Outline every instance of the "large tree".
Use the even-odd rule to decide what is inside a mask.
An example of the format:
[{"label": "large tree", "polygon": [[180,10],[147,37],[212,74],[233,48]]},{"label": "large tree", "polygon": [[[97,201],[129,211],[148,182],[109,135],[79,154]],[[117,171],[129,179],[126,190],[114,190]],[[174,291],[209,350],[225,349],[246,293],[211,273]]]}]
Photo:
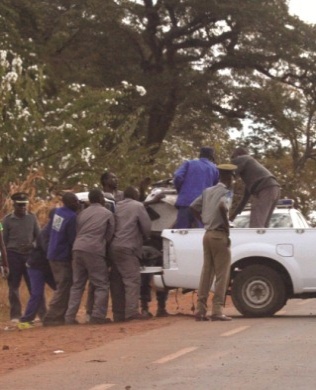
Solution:
[{"label": "large tree", "polygon": [[296,78],[304,77],[305,55],[313,53],[316,40],[314,30],[288,14],[287,0],[224,0],[115,0],[61,0],[32,2],[28,0],[3,0],[14,9],[19,22],[19,31],[25,37],[32,38],[45,61],[51,65],[51,71],[57,80],[79,81],[95,86],[114,86],[123,79],[144,86],[147,91],[146,99],[141,102],[135,100],[134,105],[144,105],[144,111],[136,130],[137,136],[144,136],[146,146],[154,146],[153,152],[157,151],[170,130],[174,128],[175,119],[191,109],[200,111],[203,118],[200,123],[211,131],[217,131],[219,123],[226,128],[234,126],[240,129],[240,120],[247,116],[244,102],[240,97],[240,87],[251,85],[258,76],[272,78],[284,82],[294,82]]},{"label": "large tree", "polygon": [[[316,187],[316,179],[315,175],[316,163],[316,84],[313,88],[312,83],[307,83],[305,77],[304,82],[296,81],[295,86],[280,83],[270,80],[258,85],[256,93],[251,89],[245,89],[243,95],[248,103],[248,114],[251,119],[247,133],[243,138],[242,142],[248,146],[257,158],[265,158],[265,162],[278,178],[282,186],[284,196],[294,198],[299,206],[303,208],[306,214],[315,209]],[[311,65],[310,69],[312,77],[312,67]]]},{"label": "large tree", "polygon": [[[3,0],[0,5],[0,48],[11,56],[15,53],[23,58],[25,69],[14,88],[15,94],[6,95],[6,108],[2,109],[3,126],[13,126],[8,141],[15,133],[21,148],[13,148],[14,142],[7,144],[11,149],[2,151],[3,166],[10,166],[21,172],[21,164],[32,166],[33,162],[43,165],[51,181],[61,164],[65,168],[59,172],[58,181],[70,178],[69,184],[78,181],[77,173],[95,171],[97,166],[111,166],[125,177],[124,181],[148,172],[145,161],[154,164],[154,159],[144,156],[148,151],[155,155],[157,171],[169,176],[182,157],[196,156],[197,145],[206,142],[214,144],[221,159],[227,158],[230,145],[227,129],[234,127],[240,129],[245,118],[249,118],[261,125],[266,140],[271,132],[278,130],[278,143],[265,144],[271,148],[273,144],[288,159],[280,139],[284,136],[280,130],[286,121],[292,121],[287,111],[268,120],[279,105],[286,105],[286,99],[277,101],[277,88],[289,99],[295,89],[310,99],[314,89],[316,29],[289,15],[286,0],[224,0],[114,0]],[[103,104],[111,94],[106,87],[118,87],[123,80],[145,87],[147,95],[132,94],[130,98],[121,100],[118,106]],[[36,145],[42,145],[47,134],[54,149],[50,155],[41,146],[36,154],[23,147],[25,131],[29,132],[30,123],[37,123]],[[13,101],[17,95],[22,103],[19,108],[31,108],[29,118],[15,115],[16,123],[7,114],[10,99],[12,109],[19,110]],[[301,165],[304,160],[302,149],[298,152],[294,140],[289,163]],[[34,63],[45,70],[45,83],[35,77]],[[74,84],[85,85],[78,94],[70,88]],[[69,142],[60,143],[60,128]],[[83,111],[89,114],[83,121],[80,116]],[[279,85],[289,85],[291,89],[282,89]],[[92,138],[96,143],[91,153]],[[135,172],[135,166],[143,172]]]}]

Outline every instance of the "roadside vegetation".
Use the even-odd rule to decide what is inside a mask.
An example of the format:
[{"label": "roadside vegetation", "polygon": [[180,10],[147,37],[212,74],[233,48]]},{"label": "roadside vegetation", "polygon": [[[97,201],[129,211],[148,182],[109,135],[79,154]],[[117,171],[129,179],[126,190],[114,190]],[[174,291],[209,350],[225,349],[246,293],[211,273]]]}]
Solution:
[{"label": "roadside vegetation", "polygon": [[282,196],[293,198],[308,219],[315,206],[316,179],[315,175],[316,141],[316,78],[316,28],[288,14],[287,0],[252,1],[183,0],[179,1],[161,0],[91,0],[87,1],[61,0],[3,0],[0,5],[0,134],[1,218],[6,211],[12,188],[21,190],[30,177],[36,177],[28,191],[44,211],[44,202],[54,202],[61,190],[83,191],[98,184],[100,174],[107,169],[114,171],[120,179],[120,188],[138,183],[146,177],[151,177],[152,182],[169,177],[184,159],[196,156],[200,145],[209,144],[215,146],[218,162],[227,161],[236,143],[247,145],[252,153],[272,171],[282,185]]},{"label": "roadside vegetation", "polygon": [[[201,144],[215,147],[218,162],[227,161],[236,143],[246,145],[255,156],[273,172],[282,186],[282,196],[292,198],[308,219],[312,220],[316,197],[316,27],[305,23],[289,14],[286,0],[255,1],[251,0],[178,0],[88,0],[2,0],[0,6],[0,179],[0,219],[11,209],[10,195],[17,191],[26,191],[30,197],[30,208],[44,225],[48,210],[58,204],[60,193],[65,190],[83,191],[99,184],[99,175],[108,169],[117,173],[121,190],[130,184],[137,185],[147,176],[154,182],[171,177],[175,169],[184,159],[196,157]],[[6,311],[6,283],[0,280],[0,315]],[[237,187],[235,193],[236,202],[243,191]]]}]

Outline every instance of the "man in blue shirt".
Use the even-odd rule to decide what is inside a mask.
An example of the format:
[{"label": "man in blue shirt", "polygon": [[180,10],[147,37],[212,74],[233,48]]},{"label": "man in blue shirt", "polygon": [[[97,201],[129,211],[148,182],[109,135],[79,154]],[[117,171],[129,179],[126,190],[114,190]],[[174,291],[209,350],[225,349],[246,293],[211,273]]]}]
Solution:
[{"label": "man in blue shirt", "polygon": [[174,228],[179,229],[198,227],[204,227],[194,216],[189,207],[192,202],[199,196],[201,195],[204,189],[214,186],[218,183],[219,175],[218,169],[214,162],[214,152],[213,148],[207,147],[202,147],[200,150],[200,154],[199,159],[185,161],[174,174],[174,185],[178,192],[178,197],[175,205],[178,209],[178,213],[176,222]]},{"label": "man in blue shirt", "polygon": [[49,239],[47,255],[56,284],[56,289],[50,302],[48,310],[43,322],[43,326],[58,325],[62,325],[65,321],[64,317],[67,310],[71,285],[72,287],[72,267],[71,263],[72,257],[72,248],[76,234],[76,212],[79,207],[79,200],[75,194],[68,192],[63,195],[62,199],[64,206],[55,209],[54,215],[48,228],[49,234]]}]

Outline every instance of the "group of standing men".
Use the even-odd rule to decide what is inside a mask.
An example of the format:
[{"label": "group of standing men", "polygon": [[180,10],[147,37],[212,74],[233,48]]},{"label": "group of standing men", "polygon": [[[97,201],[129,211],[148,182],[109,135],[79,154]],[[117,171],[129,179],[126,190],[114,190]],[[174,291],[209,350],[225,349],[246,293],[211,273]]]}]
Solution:
[{"label": "group of standing men", "polygon": [[[102,190],[94,189],[89,192],[89,207],[79,212],[79,201],[75,193],[65,193],[62,199],[64,205],[51,211],[47,225],[40,231],[36,217],[27,211],[28,200],[25,193],[17,193],[12,196],[14,211],[3,219],[3,242],[1,236],[0,247],[5,269],[8,264],[10,270],[8,279],[11,320],[30,325],[38,314],[45,325],[78,324],[76,317],[87,281],[89,285],[87,308],[90,324],[102,324],[110,321],[107,317],[109,294],[111,290],[113,318],[116,322],[148,318],[139,312],[141,277],[139,268],[143,243],[150,235],[151,221],[143,203],[139,201],[139,191],[134,187],[129,187],[123,192],[117,190],[117,178],[112,172],[106,172],[101,177]],[[250,156],[245,148],[236,148],[231,157],[231,163],[216,166],[213,148],[201,147],[199,159],[185,161],[174,174],[174,184],[178,193],[176,205],[178,212],[174,228],[185,228],[204,227],[206,231],[203,240],[204,260],[198,292],[198,301],[195,321],[208,321],[207,302],[210,288],[215,281],[211,321],[227,321],[232,319],[223,313],[225,297],[229,282],[231,258],[229,232],[230,222],[242,211],[251,196],[252,201],[250,227],[267,227],[274,208],[280,196],[280,186],[271,172]],[[229,215],[233,197],[233,178],[237,174],[244,182],[245,189],[241,201],[234,211]],[[30,298],[23,317],[19,294],[19,287],[23,276],[30,293]],[[45,282],[55,291],[46,312],[44,292]],[[106,208],[104,196],[113,201],[111,211]],[[35,249],[32,243],[36,240]]]},{"label": "group of standing men", "polygon": [[[245,148],[236,148],[231,157],[231,163],[215,166],[214,149],[206,147],[202,147],[200,153],[200,159],[186,161],[175,173],[174,183],[179,194],[177,199],[178,215],[175,228],[191,228],[204,226],[205,230],[203,241],[204,261],[199,284],[197,308],[195,316],[195,321],[228,321],[233,319],[223,314],[226,293],[229,284],[231,257],[229,231],[230,224],[243,209],[250,198],[252,202],[250,221],[249,227],[253,228],[268,227],[272,213],[280,196],[280,186],[271,172],[250,156]],[[245,189],[242,199],[234,211],[229,214],[233,198],[233,178],[236,174],[243,180]],[[207,303],[209,292],[214,280],[215,284],[211,319],[207,315]]]},{"label": "group of standing men", "polygon": [[[86,283],[89,279],[89,322],[93,324],[102,324],[108,322],[107,313],[110,288],[112,295],[112,305],[114,321],[126,321],[145,318],[138,311],[141,280],[139,262],[143,240],[150,236],[151,221],[143,204],[138,201],[140,192],[134,187],[129,187],[123,192],[116,190],[117,179],[114,174],[107,172],[100,177],[103,190],[94,189],[89,192],[89,206],[81,211],[78,197],[69,191],[62,196],[63,206],[51,210],[47,224],[41,231],[34,214],[27,212],[28,199],[26,193],[17,193],[12,196],[14,211],[6,216],[3,221],[3,241],[7,254],[7,262],[10,270],[8,278],[10,311],[11,321],[18,322],[21,328],[30,327],[37,314],[45,326],[68,324],[77,324],[76,315],[79,309]],[[23,316],[19,295],[19,288],[23,276],[31,296]],[[54,290],[47,311],[44,298],[45,282]],[[105,196],[120,200],[115,204],[115,212],[108,210],[105,206]],[[109,266],[112,271],[109,277]],[[36,246],[32,245],[36,240]]]}]

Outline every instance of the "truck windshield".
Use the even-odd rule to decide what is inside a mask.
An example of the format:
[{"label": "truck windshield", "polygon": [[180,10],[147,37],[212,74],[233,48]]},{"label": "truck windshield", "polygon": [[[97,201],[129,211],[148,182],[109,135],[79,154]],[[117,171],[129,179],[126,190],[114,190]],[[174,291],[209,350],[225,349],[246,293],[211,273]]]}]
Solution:
[{"label": "truck windshield", "polygon": [[[287,214],[274,213],[271,218],[269,225],[269,227],[274,228],[286,228],[293,227],[292,221],[290,216],[291,215]],[[245,228],[249,227],[250,214],[245,215],[238,215],[234,221],[234,227],[237,228]]]}]

